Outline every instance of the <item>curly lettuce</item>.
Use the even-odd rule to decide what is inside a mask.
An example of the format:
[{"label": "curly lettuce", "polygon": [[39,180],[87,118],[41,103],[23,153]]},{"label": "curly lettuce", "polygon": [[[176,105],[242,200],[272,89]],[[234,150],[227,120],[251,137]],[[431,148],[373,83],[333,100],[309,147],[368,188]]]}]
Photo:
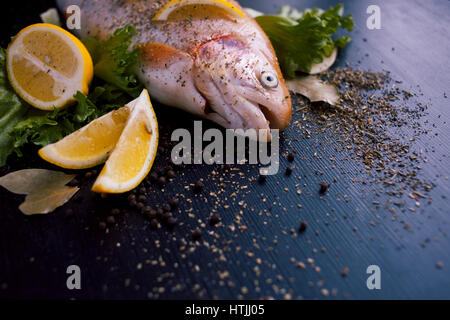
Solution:
[{"label": "curly lettuce", "polygon": [[138,47],[130,51],[129,48],[132,42],[132,38],[136,34],[136,30],[132,26],[128,25],[126,27],[117,29],[111,37],[107,41],[102,41],[92,38],[87,38],[82,40],[92,57],[94,64],[94,74],[99,78],[106,82],[115,86],[121,90],[128,93],[133,97],[137,97],[143,88],[140,84],[134,72],[138,59]]},{"label": "curly lettuce", "polygon": [[10,134],[13,130],[16,124],[24,119],[24,115],[28,111],[29,107],[14,91],[9,84],[9,82],[6,73],[6,54],[4,49],[0,47],[0,167],[4,166],[9,155],[14,152],[14,146],[15,140]]},{"label": "curly lettuce", "polygon": [[92,39],[83,39],[94,61],[94,80],[89,94],[85,95],[79,92],[74,96],[76,102],[73,106],[63,109],[55,109],[51,111],[42,111],[34,108],[22,100],[14,91],[9,84],[6,74],[6,55],[5,50],[0,48],[0,167],[4,166],[8,157],[13,153],[22,156],[22,150],[24,146],[30,143],[41,147],[57,141],[106,113],[114,109],[120,108],[132,99],[138,96],[142,88],[134,73],[134,69],[137,62],[137,50],[128,50],[135,32],[132,27],[128,26],[117,30],[107,41],[100,41]]},{"label": "curly lettuce", "polygon": [[329,57],[332,53],[335,47],[341,48],[345,47],[350,40],[349,36],[344,36],[334,39],[331,37],[341,28],[351,31],[354,25],[353,17],[350,15],[343,16],[343,6],[339,4],[334,7],[330,7],[328,10],[314,9],[308,9],[302,12],[288,7],[283,7],[278,15],[260,15],[255,17],[255,19],[265,32],[271,41],[277,55],[282,70],[284,75],[289,78],[295,77],[295,72],[300,72],[309,73],[313,64],[317,64],[323,61],[323,57]]}]

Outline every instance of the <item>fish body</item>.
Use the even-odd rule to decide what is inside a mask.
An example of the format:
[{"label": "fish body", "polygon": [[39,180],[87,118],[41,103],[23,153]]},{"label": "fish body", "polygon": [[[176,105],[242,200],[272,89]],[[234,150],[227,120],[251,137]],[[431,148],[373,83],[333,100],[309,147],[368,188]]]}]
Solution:
[{"label": "fish body", "polygon": [[246,17],[230,18],[222,15],[205,18],[188,17],[181,19],[166,21],[152,21],[153,16],[170,0],[58,0],[58,5],[62,11],[69,5],[78,5],[81,10],[81,29],[77,31],[78,37],[93,37],[105,40],[117,29],[130,24],[138,31],[131,46],[139,48],[139,61],[136,72],[139,78],[149,91],[152,98],[166,105],[176,107],[215,122],[226,128],[237,129],[285,129],[290,121],[292,112],[290,96],[279,67],[276,55],[268,38],[256,22],[233,0],[228,1],[244,12]]}]

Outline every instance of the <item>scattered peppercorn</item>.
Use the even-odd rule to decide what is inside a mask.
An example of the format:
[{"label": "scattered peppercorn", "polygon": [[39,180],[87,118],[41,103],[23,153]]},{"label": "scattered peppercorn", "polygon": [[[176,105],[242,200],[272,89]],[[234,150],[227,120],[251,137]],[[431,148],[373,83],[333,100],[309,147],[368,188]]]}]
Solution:
[{"label": "scattered peppercorn", "polygon": [[258,182],[261,184],[263,184],[266,180],[266,175],[262,175],[260,174],[258,178]]},{"label": "scattered peppercorn", "polygon": [[305,232],[307,227],[307,223],[304,221],[303,220],[300,224],[299,229],[298,228],[299,233],[301,233]]},{"label": "scattered peppercorn", "polygon": [[109,224],[115,224],[116,220],[115,220],[114,216],[109,216],[106,218],[106,222]]},{"label": "scattered peppercorn", "polygon": [[160,219],[163,217],[164,212],[161,208],[157,208],[156,211],[156,216],[159,220]]},{"label": "scattered peppercorn", "polygon": [[174,209],[179,205],[179,201],[178,198],[175,197],[171,199],[168,202],[168,203],[172,209]]},{"label": "scattered peppercorn", "polygon": [[151,207],[147,205],[148,206],[144,206],[141,211],[143,214],[147,215],[151,212],[152,208]]},{"label": "scattered peppercorn", "polygon": [[349,272],[349,268],[348,267],[344,267],[341,273],[341,274],[343,277],[347,276]]},{"label": "scattered peppercorn", "polygon": [[156,182],[158,179],[158,174],[155,172],[151,172],[149,176],[150,181],[152,182]]},{"label": "scattered peppercorn", "polygon": [[202,232],[198,229],[196,229],[192,231],[192,236],[194,240],[199,240],[201,238],[202,234]]},{"label": "scattered peppercorn", "polygon": [[158,185],[161,187],[163,187],[166,183],[166,178],[164,176],[160,176],[157,181]]},{"label": "scattered peppercorn", "polygon": [[152,219],[150,222],[150,228],[153,229],[157,229],[158,227],[158,221],[156,219]]},{"label": "scattered peppercorn", "polygon": [[204,186],[204,185],[201,181],[197,181],[194,186],[194,193],[200,193],[202,190]]},{"label": "scattered peppercorn", "polygon": [[164,212],[163,216],[163,220],[165,221],[169,221],[167,220],[172,217],[172,213],[170,212]]},{"label": "scattered peppercorn", "polygon": [[287,157],[287,158],[289,162],[293,162],[295,158],[295,156],[294,152],[290,152]]},{"label": "scattered peppercorn", "polygon": [[170,217],[167,221],[167,227],[171,229],[177,224],[177,219],[173,217]]},{"label": "scattered peppercorn", "polygon": [[173,178],[175,177],[175,173],[174,170],[170,169],[172,170],[168,170],[167,173],[167,177],[169,178]]},{"label": "scattered peppercorn", "polygon": [[323,181],[320,185],[320,188],[319,193],[321,194],[325,194],[328,188],[329,188],[329,184],[328,184],[324,182]]},{"label": "scattered peppercorn", "polygon": [[218,215],[214,214],[212,215],[211,216],[209,222],[210,225],[213,226],[214,226],[220,222],[220,217]]},{"label": "scattered peppercorn", "polygon": [[146,214],[149,219],[153,219],[157,218],[157,214],[156,210],[152,209],[148,212],[146,212]]},{"label": "scattered peppercorn", "polygon": [[291,167],[287,167],[285,173],[286,176],[290,176],[292,173],[293,169]]},{"label": "scattered peppercorn", "polygon": [[136,205],[136,207],[138,210],[142,210],[144,207],[145,206],[144,203],[140,202],[139,201]]}]

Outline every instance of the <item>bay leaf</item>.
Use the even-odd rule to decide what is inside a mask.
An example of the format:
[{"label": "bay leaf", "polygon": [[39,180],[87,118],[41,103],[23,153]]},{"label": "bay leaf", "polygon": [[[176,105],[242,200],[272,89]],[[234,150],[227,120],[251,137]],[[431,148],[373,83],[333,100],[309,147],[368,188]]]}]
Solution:
[{"label": "bay leaf", "polygon": [[287,85],[289,90],[297,94],[301,94],[307,98],[312,102],[325,102],[331,105],[336,105],[340,100],[338,89],[332,84],[326,83],[321,80],[316,76],[307,75],[305,76],[299,76],[294,79],[287,81]]},{"label": "bay leaf", "polygon": [[80,189],[77,187],[70,187],[65,185],[75,178],[74,174],[69,175],[62,172],[43,169],[25,169],[10,173],[0,178],[0,185],[12,192],[18,194],[23,194],[27,195],[24,202],[18,207],[25,215],[42,214],[46,214],[53,211],[67,202]]}]

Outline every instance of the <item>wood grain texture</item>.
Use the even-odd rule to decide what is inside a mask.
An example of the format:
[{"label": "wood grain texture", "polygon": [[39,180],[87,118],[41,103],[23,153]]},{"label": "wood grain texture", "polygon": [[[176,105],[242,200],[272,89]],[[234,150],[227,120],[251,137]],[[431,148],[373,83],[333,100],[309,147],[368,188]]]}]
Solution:
[{"label": "wood grain texture", "polygon": [[[346,13],[352,13],[356,22],[351,44],[339,54],[337,66],[345,66],[346,62],[364,69],[375,71],[390,70],[393,78],[402,82],[399,86],[420,94],[419,99],[430,106],[422,124],[432,130],[414,143],[414,149],[423,151],[428,160],[419,174],[423,178],[431,181],[436,185],[429,194],[433,200],[430,204],[423,200],[417,214],[398,208],[399,218],[393,222],[387,196],[376,196],[377,185],[364,186],[361,182],[367,179],[360,161],[338,161],[350,155],[334,150],[337,145],[321,143],[327,138],[319,135],[309,139],[298,138],[297,130],[291,127],[281,135],[281,153],[297,149],[294,173],[288,179],[282,175],[289,164],[283,156],[279,175],[268,178],[263,186],[247,177],[257,177],[258,168],[248,165],[238,166],[234,174],[224,177],[225,189],[217,206],[210,192],[222,192],[218,182],[211,174],[213,170],[221,172],[220,166],[195,165],[180,171],[174,182],[169,183],[163,192],[156,188],[149,194],[149,203],[154,204],[175,194],[185,195],[185,199],[174,213],[181,222],[172,233],[165,228],[151,232],[148,222],[137,213],[125,213],[117,218],[118,224],[106,233],[97,227],[111,208],[121,206],[124,201],[116,197],[103,199],[89,192],[87,185],[75,196],[76,200],[70,206],[74,211],[73,217],[66,218],[67,206],[46,217],[24,217],[17,208],[23,198],[0,189],[0,298],[142,299],[151,298],[175,299],[200,298],[291,298],[414,299],[450,298],[449,181],[449,99],[444,96],[450,94],[450,41],[448,36],[450,1],[344,1]],[[2,46],[22,27],[38,20],[38,14],[50,6],[51,1],[34,2],[32,7],[20,6],[17,1],[2,13],[2,19],[13,22],[3,30]],[[176,127],[192,128],[194,118],[179,111],[158,106],[156,110],[164,138]],[[75,292],[66,289],[66,267],[72,264],[80,265],[82,272],[82,290]],[[382,30],[366,29],[366,6],[378,3],[381,9]],[[370,291],[366,286],[366,268],[373,264],[379,265],[382,273],[382,289]],[[268,12],[278,11],[274,0],[241,1],[242,5]],[[211,245],[189,245],[182,251],[184,237],[191,244],[190,230],[200,227],[206,223],[201,241]],[[1,176],[10,170],[28,167],[47,167],[35,158],[13,163],[0,171]],[[328,7],[333,1],[285,1],[294,7]],[[222,227],[213,228],[208,225],[208,217],[215,207],[222,218]],[[203,193],[196,195],[184,187],[205,177]],[[317,193],[320,181],[330,181],[335,181],[325,196]],[[237,214],[248,229],[231,231],[228,226],[233,225]],[[297,230],[300,221],[308,221],[307,230],[302,234],[291,235],[290,229]],[[156,165],[164,166],[169,149],[157,156]],[[340,275],[345,266],[350,270],[346,278]],[[318,272],[307,263],[308,258],[313,259]],[[406,207],[415,205],[411,199],[404,199]],[[306,269],[295,267],[298,261],[305,263]],[[297,183],[302,191],[301,196],[296,193]],[[324,171],[323,175],[315,175],[313,170]],[[435,266],[438,261],[443,263],[441,270]],[[328,290],[330,296],[324,296],[324,288]],[[382,203],[377,208],[372,201]],[[227,202],[229,209],[222,209]]]}]

